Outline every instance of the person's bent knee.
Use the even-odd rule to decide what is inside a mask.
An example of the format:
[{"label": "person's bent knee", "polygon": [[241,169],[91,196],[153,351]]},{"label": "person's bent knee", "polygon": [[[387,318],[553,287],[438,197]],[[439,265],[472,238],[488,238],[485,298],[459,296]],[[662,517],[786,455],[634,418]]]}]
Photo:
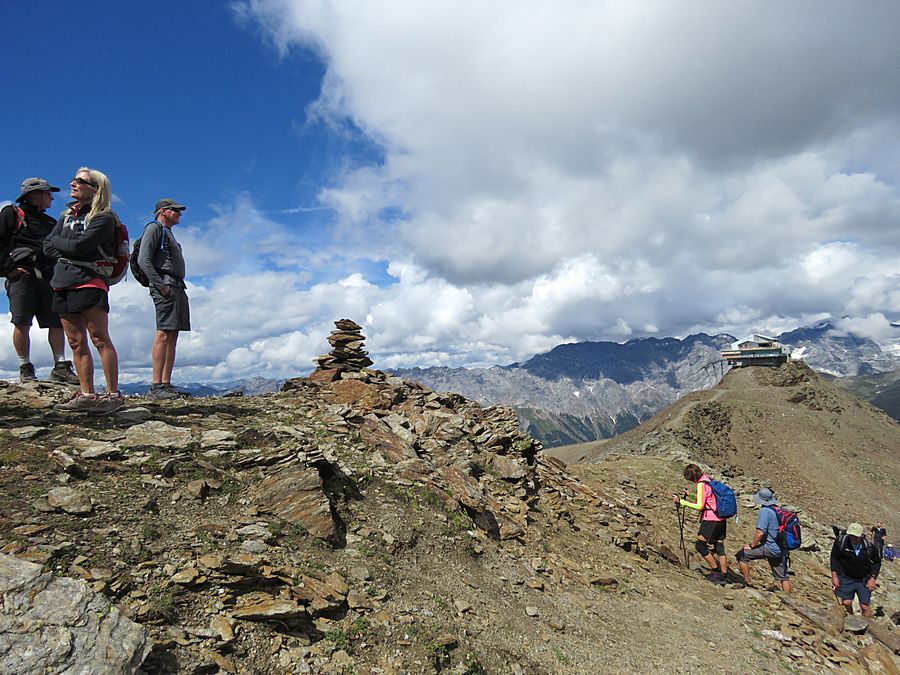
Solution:
[{"label": "person's bent knee", "polygon": [[726,554],[724,542],[719,541],[714,544],[714,550],[717,556],[724,557]]},{"label": "person's bent knee", "polygon": [[696,540],[694,545],[696,550],[702,557],[706,557],[709,553],[709,545],[705,540],[699,539]]},{"label": "person's bent knee", "polygon": [[91,342],[98,351],[102,351],[109,346],[109,340],[104,336],[90,335]]}]

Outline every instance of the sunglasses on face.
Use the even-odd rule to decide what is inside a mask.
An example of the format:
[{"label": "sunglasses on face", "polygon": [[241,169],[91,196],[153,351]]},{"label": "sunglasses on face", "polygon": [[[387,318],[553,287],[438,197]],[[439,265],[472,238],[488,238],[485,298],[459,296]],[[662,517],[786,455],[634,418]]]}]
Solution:
[{"label": "sunglasses on face", "polygon": [[89,180],[77,176],[72,179],[72,182],[81,185],[87,185],[95,188],[98,186]]}]

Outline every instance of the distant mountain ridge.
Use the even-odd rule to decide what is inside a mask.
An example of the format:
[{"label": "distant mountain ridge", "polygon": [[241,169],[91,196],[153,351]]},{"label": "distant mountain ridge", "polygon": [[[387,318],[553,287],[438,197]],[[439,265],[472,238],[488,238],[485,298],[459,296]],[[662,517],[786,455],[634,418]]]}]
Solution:
[{"label": "distant mountain ridge", "polygon": [[[715,385],[725,371],[719,352],[738,339],[728,334],[709,335],[700,333],[683,338],[637,338],[624,343],[604,342],[585,342],[560,345],[522,363],[486,368],[451,368],[445,367],[394,369],[394,373],[407,379],[416,380],[437,391],[455,391],[484,405],[501,404],[515,407],[524,428],[548,447],[608,438],[633,428],[685,394]],[[844,376],[891,371],[900,368],[900,353],[882,350],[873,340],[839,333],[831,322],[824,321],[776,336],[778,340],[794,349],[796,355],[813,368],[833,375]]]},{"label": "distant mountain ridge", "polygon": [[[278,380],[260,377],[254,377],[245,379],[221,382],[203,383],[194,382],[188,383],[177,382],[176,387],[180,390],[189,393],[193,396],[221,396],[227,394],[238,394],[252,396],[279,391],[283,380]],[[146,382],[136,382],[138,383],[120,384],[120,390],[127,395],[140,395],[146,393],[151,383]]]}]

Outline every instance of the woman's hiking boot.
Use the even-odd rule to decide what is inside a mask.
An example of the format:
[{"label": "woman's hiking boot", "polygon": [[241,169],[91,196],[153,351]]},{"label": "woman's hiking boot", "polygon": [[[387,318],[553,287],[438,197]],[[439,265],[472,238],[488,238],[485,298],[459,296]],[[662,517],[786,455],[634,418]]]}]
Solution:
[{"label": "woman's hiking boot", "polygon": [[24,383],[28,381],[36,381],[37,379],[35,369],[33,364],[29,362],[20,365],[20,370],[19,379],[20,383]]},{"label": "woman's hiking boot", "polygon": [[101,415],[112,413],[124,407],[124,396],[119,392],[108,392],[98,398],[97,403],[91,414]]},{"label": "woman's hiking boot", "polygon": [[79,380],[77,374],[74,372],[71,361],[65,360],[56,363],[51,371],[49,379],[50,381],[75,385],[79,384]]},{"label": "woman's hiking boot", "polygon": [[71,399],[65,403],[55,405],[54,409],[67,412],[88,412],[96,409],[99,402],[99,397],[95,394],[85,394],[79,391]]}]

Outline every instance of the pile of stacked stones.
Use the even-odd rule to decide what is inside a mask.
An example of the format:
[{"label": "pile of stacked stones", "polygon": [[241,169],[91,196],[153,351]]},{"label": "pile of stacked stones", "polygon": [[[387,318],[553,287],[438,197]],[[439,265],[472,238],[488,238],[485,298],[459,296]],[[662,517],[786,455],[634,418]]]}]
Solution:
[{"label": "pile of stacked stones", "polygon": [[350,319],[342,319],[334,322],[337,330],[333,330],[327,339],[333,348],[330,353],[316,358],[317,371],[358,372],[374,363],[368,357],[367,353],[363,348],[365,337],[361,332],[362,327]]}]

